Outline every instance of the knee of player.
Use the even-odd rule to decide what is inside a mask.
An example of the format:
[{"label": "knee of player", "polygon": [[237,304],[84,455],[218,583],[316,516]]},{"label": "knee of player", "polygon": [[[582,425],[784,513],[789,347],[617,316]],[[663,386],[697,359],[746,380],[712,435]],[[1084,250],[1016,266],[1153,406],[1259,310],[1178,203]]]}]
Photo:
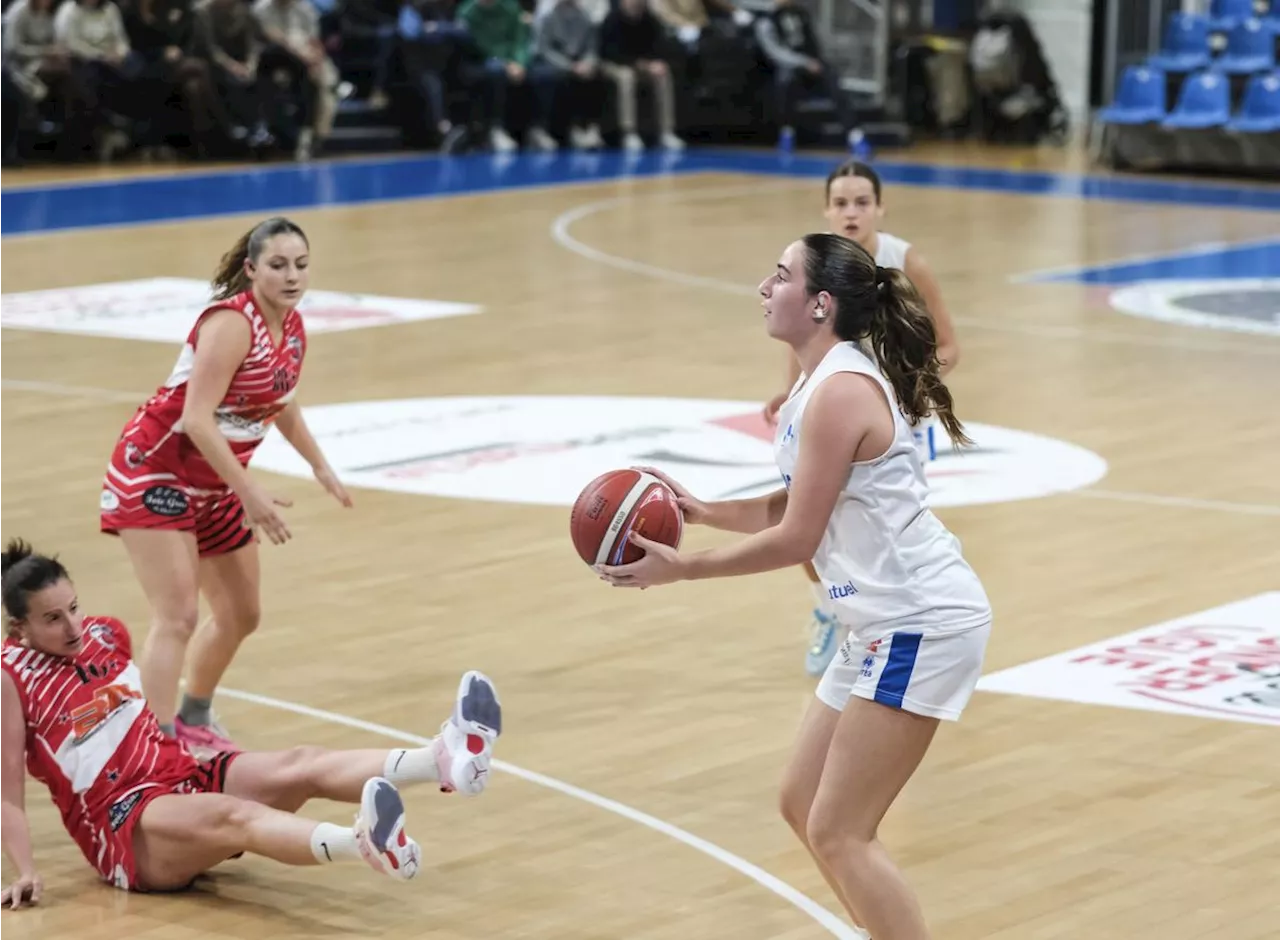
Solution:
[{"label": "knee of player", "polygon": [[256,598],[246,600],[237,606],[235,614],[236,627],[243,636],[252,633],[259,627],[261,619],[261,609]]},{"label": "knee of player", "polygon": [[226,795],[221,796],[202,821],[212,834],[229,844],[241,845],[246,836],[265,808],[259,804],[252,801]]},{"label": "knee of player", "polygon": [[799,837],[807,842],[808,838],[808,823],[812,801],[798,788],[784,784],[779,793],[779,810],[784,820]]},{"label": "knee of player", "polygon": [[320,759],[327,753],[325,749],[314,745],[299,745],[282,752],[280,768],[278,772],[280,776],[280,783],[291,786],[311,780],[315,776]]},{"label": "knee of player", "polygon": [[184,605],[157,615],[155,619],[154,629],[181,637],[183,641],[189,640],[195,631],[198,624],[198,610],[194,602],[189,607]]},{"label": "knee of player", "polygon": [[810,810],[806,825],[805,835],[807,843],[818,858],[824,860],[848,859],[858,856],[862,850],[870,846],[875,837],[874,827],[870,830],[860,821],[856,812],[850,811],[848,807],[840,810],[815,804]]}]

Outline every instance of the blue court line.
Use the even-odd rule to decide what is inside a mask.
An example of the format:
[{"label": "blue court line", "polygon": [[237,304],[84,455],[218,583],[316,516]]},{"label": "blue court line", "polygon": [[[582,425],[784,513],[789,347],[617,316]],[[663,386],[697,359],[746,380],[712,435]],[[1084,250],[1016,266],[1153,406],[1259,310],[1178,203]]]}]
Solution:
[{"label": "blue court line", "polygon": [[1247,243],[1190,249],[1136,260],[1122,260],[1049,273],[1027,279],[1034,283],[1079,283],[1095,285],[1118,285],[1144,281],[1167,280],[1249,279],[1280,278],[1280,237]]},{"label": "blue court line", "polygon": [[[797,156],[768,151],[744,151],[697,148],[678,155],[653,151],[631,156],[616,153],[495,156],[479,154],[448,158],[432,155],[266,167],[16,188],[0,193],[0,235],[16,235],[72,229],[120,226],[218,216],[473,194],[533,187],[710,171],[823,178],[839,158],[831,156]],[[987,192],[1280,211],[1280,187],[1165,181],[906,163],[885,160],[875,164],[887,183]]]}]

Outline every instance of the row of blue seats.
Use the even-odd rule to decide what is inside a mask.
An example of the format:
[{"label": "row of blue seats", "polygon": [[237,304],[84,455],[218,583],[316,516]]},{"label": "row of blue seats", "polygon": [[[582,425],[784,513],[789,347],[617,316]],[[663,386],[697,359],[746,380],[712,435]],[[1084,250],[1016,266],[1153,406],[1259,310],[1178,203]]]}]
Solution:
[{"label": "row of blue seats", "polygon": [[1206,17],[1194,14],[1176,13],[1169,18],[1161,50],[1148,59],[1148,64],[1168,72],[1189,72],[1212,66],[1228,73],[1246,74],[1275,68],[1277,39],[1280,35],[1280,0],[1273,0],[1271,17],[1264,19],[1252,15],[1231,21],[1226,30],[1226,44],[1220,55],[1214,57],[1211,39],[1212,21]]},{"label": "row of blue seats", "polygon": [[1229,79],[1212,68],[1192,74],[1183,85],[1173,112],[1168,111],[1165,72],[1147,65],[1125,68],[1114,104],[1099,113],[1099,120],[1106,124],[1136,125],[1159,124],[1170,130],[1220,128],[1245,133],[1280,133],[1280,70],[1254,75],[1248,82],[1239,110],[1232,116]]},{"label": "row of blue seats", "polygon": [[1258,15],[1263,15],[1269,10],[1273,18],[1280,19],[1280,0],[1270,0],[1269,7],[1266,0],[1211,0],[1208,12],[1203,18],[1207,20],[1212,29],[1219,32],[1225,32],[1231,29],[1240,21]]}]

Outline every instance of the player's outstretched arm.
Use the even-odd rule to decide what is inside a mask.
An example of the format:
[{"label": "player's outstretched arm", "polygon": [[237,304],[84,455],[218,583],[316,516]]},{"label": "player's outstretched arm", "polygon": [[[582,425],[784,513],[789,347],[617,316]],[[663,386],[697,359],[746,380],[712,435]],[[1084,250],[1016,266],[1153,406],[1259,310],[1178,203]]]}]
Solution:
[{"label": "player's outstretched arm", "polygon": [[309,429],[300,406],[296,400],[289,403],[277,417],[276,426],[294,450],[309,463],[318,482],[344,506],[350,507],[352,503],[350,496],[325,457],[322,450]]},{"label": "player's outstretched arm", "polygon": [[0,821],[4,852],[17,871],[17,876],[13,883],[5,886],[1,904],[15,910],[24,904],[37,904],[42,892],[42,882],[35,868],[28,823],[25,814],[24,790],[25,782],[25,719],[17,691],[8,672],[0,675],[3,698],[2,730],[0,737],[2,768],[0,775],[2,814]]}]

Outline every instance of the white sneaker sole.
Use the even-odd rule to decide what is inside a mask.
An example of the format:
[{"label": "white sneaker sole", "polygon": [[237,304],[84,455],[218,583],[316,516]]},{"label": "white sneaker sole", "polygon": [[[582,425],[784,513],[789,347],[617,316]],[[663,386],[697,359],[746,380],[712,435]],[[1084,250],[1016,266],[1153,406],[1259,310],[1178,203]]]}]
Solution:
[{"label": "white sneaker sole", "polygon": [[441,789],[447,792],[458,792],[468,796],[477,796],[486,788],[494,742],[501,734],[501,704],[492,680],[475,670],[466,672],[460,682],[453,713],[437,740],[437,763],[441,773]]},{"label": "white sneaker sole", "polygon": [[356,837],[362,856],[377,871],[399,880],[409,880],[417,874],[421,861],[421,848],[405,831],[405,813],[402,799],[394,785],[384,778],[376,777],[367,781],[363,789],[360,812],[356,819]]}]

